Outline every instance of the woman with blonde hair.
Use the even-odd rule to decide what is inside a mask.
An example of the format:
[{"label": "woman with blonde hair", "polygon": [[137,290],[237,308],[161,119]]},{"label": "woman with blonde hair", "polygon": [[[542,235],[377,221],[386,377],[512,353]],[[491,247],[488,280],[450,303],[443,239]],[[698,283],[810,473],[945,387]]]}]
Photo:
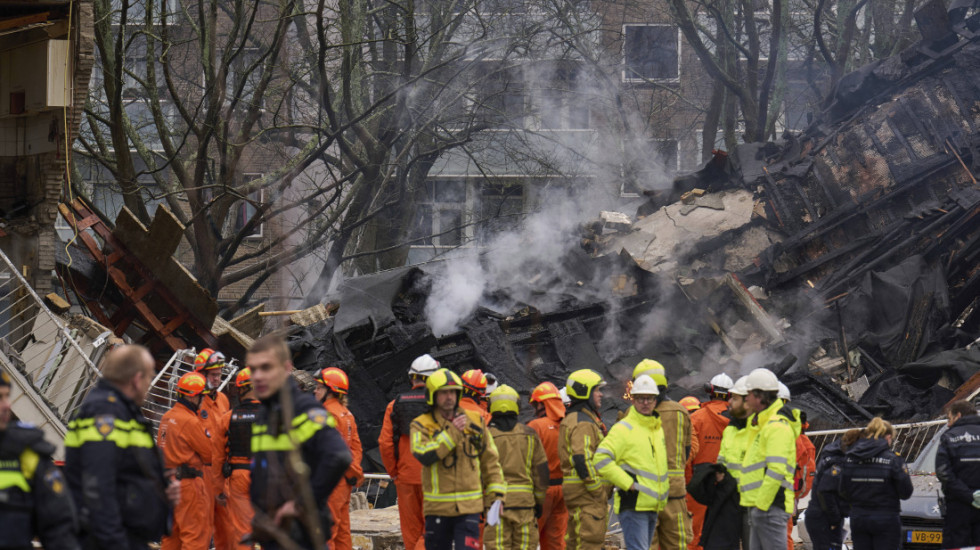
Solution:
[{"label": "woman with blonde hair", "polygon": [[873,418],[862,431],[859,439],[847,449],[841,471],[840,495],[849,503],[853,545],[855,550],[898,550],[901,544],[900,501],[912,496],[913,488],[905,461],[890,448],[896,434],[895,427],[880,418]]}]

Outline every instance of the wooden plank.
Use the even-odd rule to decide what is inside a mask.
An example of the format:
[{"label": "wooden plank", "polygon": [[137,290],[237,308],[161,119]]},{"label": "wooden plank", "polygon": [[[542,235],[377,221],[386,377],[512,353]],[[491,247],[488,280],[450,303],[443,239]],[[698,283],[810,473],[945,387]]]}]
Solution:
[{"label": "wooden plank", "polygon": [[50,15],[50,12],[42,12],[23,16],[0,19],[0,31],[4,31],[15,28],[43,22],[47,21]]},{"label": "wooden plank", "polygon": [[748,291],[736,275],[730,273],[726,275],[725,282],[761,328],[767,333],[770,338],[772,343],[777,343],[783,341],[783,335],[781,330],[753,296]]}]

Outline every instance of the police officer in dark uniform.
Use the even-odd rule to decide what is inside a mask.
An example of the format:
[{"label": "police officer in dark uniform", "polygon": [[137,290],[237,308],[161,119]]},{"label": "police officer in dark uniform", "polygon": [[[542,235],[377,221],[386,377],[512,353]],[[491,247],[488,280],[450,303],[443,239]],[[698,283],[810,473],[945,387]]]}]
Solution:
[{"label": "police officer in dark uniform", "polygon": [[975,407],[967,401],[959,400],[950,405],[947,412],[949,429],[942,435],[936,457],[936,473],[942,485],[946,508],[943,536],[943,548],[956,548],[980,546],[980,418]]},{"label": "police officer in dark uniform", "polygon": [[900,501],[912,496],[913,488],[907,467],[902,457],[890,449],[895,433],[894,427],[880,418],[874,418],[862,432],[861,438],[847,450],[842,468],[840,494],[849,503],[853,546],[855,550],[898,549],[901,543]]},{"label": "police officer in dark uniform", "polygon": [[841,475],[847,449],[859,439],[862,430],[859,428],[847,431],[842,438],[825,446],[817,459],[810,503],[805,515],[805,526],[812,543],[814,550],[841,550],[843,542],[843,520],[849,513],[847,503],[841,499],[838,493]]},{"label": "police officer in dark uniform", "polygon": [[[327,504],[329,494],[342,478],[352,459],[351,454],[328,413],[313,395],[301,392],[290,375],[292,364],[288,348],[283,340],[276,336],[266,336],[255,341],[246,358],[255,393],[262,405],[252,429],[251,448],[253,454],[251,488],[251,498],[255,514],[253,521],[253,536],[266,549],[281,548],[277,539],[287,537],[303,548],[323,548],[329,536],[332,521]],[[297,465],[294,460],[298,456],[304,465]]]},{"label": "police officer in dark uniform", "polygon": [[61,471],[54,464],[51,457],[56,447],[46,441],[41,430],[23,423],[11,421],[11,381],[8,374],[0,368],[0,549],[31,549],[33,538],[38,537],[46,550],[78,550],[77,523],[71,498]]},{"label": "police officer in dark uniform", "polygon": [[179,486],[175,479],[168,484],[164,474],[161,456],[152,436],[152,424],[144,417],[140,408],[154,376],[154,362],[148,350],[142,346],[128,345],[113,349],[106,358],[102,371],[103,377],[87,395],[74,419],[70,421],[65,441],[66,453],[66,476],[80,516],[84,547],[88,549],[123,550],[147,549],[149,542],[159,541],[167,531],[172,513],[172,505],[179,497]]}]

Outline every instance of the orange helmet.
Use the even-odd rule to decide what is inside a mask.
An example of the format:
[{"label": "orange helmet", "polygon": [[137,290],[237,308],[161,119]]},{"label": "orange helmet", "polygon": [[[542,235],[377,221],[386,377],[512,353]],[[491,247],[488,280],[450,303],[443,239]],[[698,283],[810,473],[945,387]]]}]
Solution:
[{"label": "orange helmet", "polygon": [[697,397],[691,396],[686,396],[679,401],[679,404],[685,407],[687,410],[692,412],[696,410],[700,409],[701,405],[700,401]]},{"label": "orange helmet", "polygon": [[245,367],[245,368],[239,371],[236,376],[235,383],[236,387],[240,388],[245,387],[252,387],[251,376],[251,371],[249,367]]},{"label": "orange helmet", "polygon": [[177,387],[177,392],[184,396],[193,397],[199,395],[205,391],[206,387],[206,380],[204,376],[197,372],[191,372],[186,374],[185,374],[178,380]]},{"label": "orange helmet", "polygon": [[544,382],[535,387],[530,396],[530,402],[544,402],[545,400],[554,398],[561,399],[560,391],[552,382]]},{"label": "orange helmet", "polygon": [[461,378],[464,388],[465,389],[480,396],[485,395],[487,384],[487,378],[483,372],[479,369],[471,369],[464,373]]},{"label": "orange helmet", "polygon": [[196,372],[223,368],[226,363],[226,358],[221,352],[217,352],[209,348],[206,348],[197,354],[194,361],[194,368]]},{"label": "orange helmet", "polygon": [[340,394],[347,394],[349,387],[349,380],[347,374],[342,370],[336,367],[330,367],[321,370],[316,380],[321,383],[335,393]]}]

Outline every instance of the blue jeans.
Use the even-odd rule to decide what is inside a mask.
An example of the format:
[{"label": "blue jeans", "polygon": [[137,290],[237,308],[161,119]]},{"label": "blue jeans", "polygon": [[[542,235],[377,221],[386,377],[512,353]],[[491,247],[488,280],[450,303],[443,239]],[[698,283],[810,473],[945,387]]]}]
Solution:
[{"label": "blue jeans", "polygon": [[626,550],[649,550],[654,533],[656,529],[657,517],[657,512],[647,511],[621,510],[618,514],[623,533]]}]

